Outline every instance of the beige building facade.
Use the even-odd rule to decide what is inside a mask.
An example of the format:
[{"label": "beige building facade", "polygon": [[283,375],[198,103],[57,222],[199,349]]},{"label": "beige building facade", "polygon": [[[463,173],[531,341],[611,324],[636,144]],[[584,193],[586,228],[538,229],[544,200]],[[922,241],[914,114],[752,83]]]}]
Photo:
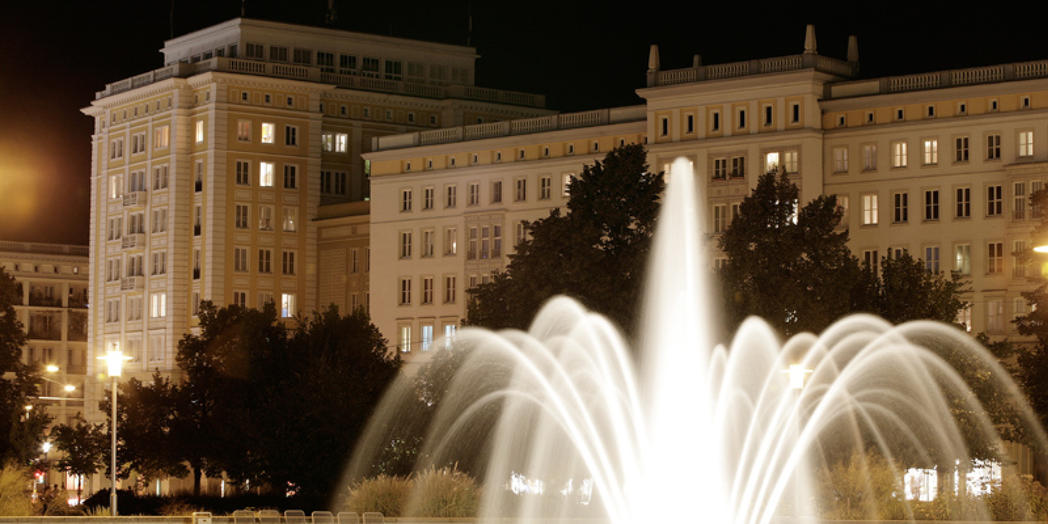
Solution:
[{"label": "beige building facade", "polygon": [[657,47],[651,51],[647,86],[637,90],[645,105],[377,137],[372,152],[364,154],[372,172],[371,235],[372,256],[371,299],[373,320],[406,356],[433,349],[433,336],[452,333],[465,314],[465,291],[503,267],[522,233],[520,221],[539,219],[566,202],[571,176],[618,144],[645,143],[652,169],[666,169],[678,156],[690,159],[705,187],[707,229],[712,239],[728,226],[762,173],[783,168],[799,186],[801,204],[823,194],[836,194],[844,210],[852,251],[869,265],[904,251],[923,260],[930,272],[958,271],[971,282],[970,307],[961,316],[969,331],[1001,336],[1015,333],[1009,320],[1028,311],[1020,293],[1034,287],[1028,277],[1040,271],[1017,256],[1031,243],[1030,233],[1040,215],[1029,206],[1029,194],[1044,187],[1048,169],[1048,60],[857,81],[858,43],[850,41],[847,61],[817,54],[812,28],[800,55],[704,66],[698,58],[688,69],[661,70]]},{"label": "beige building facade", "polygon": [[[165,42],[164,67],[107,85],[83,112],[96,121],[92,139],[90,253],[90,303],[87,372],[92,375],[103,369],[96,356],[117,348],[129,356],[125,376],[146,377],[153,372],[176,373],[177,342],[197,326],[197,305],[203,300],[253,307],[272,301],[281,317],[289,319],[334,304],[344,311],[367,306],[368,164],[359,156],[370,148],[373,137],[448,126],[549,114],[542,96],[482,88],[474,85],[475,48],[246,19],[236,19]],[[88,409],[103,392],[103,384],[87,384]]]}]

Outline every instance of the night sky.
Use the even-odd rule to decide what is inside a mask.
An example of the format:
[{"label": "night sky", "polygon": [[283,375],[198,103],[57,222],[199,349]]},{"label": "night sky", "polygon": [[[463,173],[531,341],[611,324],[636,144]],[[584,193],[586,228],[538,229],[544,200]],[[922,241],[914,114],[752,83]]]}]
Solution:
[{"label": "night sky", "polygon": [[[615,7],[609,2],[494,2],[466,1],[432,2],[336,0],[337,28],[465,45],[467,36],[467,11],[473,14],[472,45],[478,48],[477,85],[545,94],[550,108],[571,111],[640,103],[633,90],[643,86],[649,44],[660,44],[663,69],[689,66],[696,52],[707,64],[800,53],[806,23],[816,24],[819,54],[844,58],[848,34],[859,35],[862,76],[878,76],[1048,58],[1048,33],[1032,4],[1002,4],[1000,9],[959,9],[959,3],[902,3],[840,2],[836,9],[798,10],[796,2],[778,2],[773,8],[736,0],[711,7],[709,2],[688,2],[689,7],[655,2],[632,2],[632,7]],[[161,46],[173,31],[170,0],[45,2],[5,1],[0,9],[0,219],[0,239],[87,244],[88,238],[91,119],[79,113],[106,84],[162,66]],[[240,15],[241,0],[174,0],[173,32],[175,37]],[[322,26],[327,0],[246,1],[247,17]]]}]

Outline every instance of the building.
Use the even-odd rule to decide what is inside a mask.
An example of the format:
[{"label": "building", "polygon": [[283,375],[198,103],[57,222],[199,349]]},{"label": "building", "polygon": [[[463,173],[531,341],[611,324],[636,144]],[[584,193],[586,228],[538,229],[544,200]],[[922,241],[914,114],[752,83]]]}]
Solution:
[{"label": "building", "polygon": [[[129,358],[127,375],[145,377],[155,370],[174,374],[177,341],[196,326],[195,312],[200,301],[251,306],[274,302],[285,319],[334,303],[345,309],[367,306],[367,236],[368,164],[360,158],[375,137],[418,130],[550,114],[542,96],[482,88],[474,85],[475,48],[239,18],[165,42],[163,67],[107,85],[83,112],[95,120],[92,141],[90,251],[90,303],[87,369],[90,375],[101,369],[93,354],[120,348]],[[87,398],[98,399],[104,385],[88,383]]]},{"label": "building", "polygon": [[851,38],[846,61],[817,54],[814,29],[809,25],[802,54],[705,66],[697,55],[690,68],[661,70],[657,47],[651,49],[646,86],[638,90],[644,105],[429,130],[375,138],[372,150],[363,156],[371,166],[371,313],[376,324],[407,356],[432,349],[435,336],[452,334],[465,315],[465,291],[507,263],[506,256],[524,233],[520,221],[540,218],[567,201],[571,176],[618,144],[646,143],[651,167],[665,169],[677,157],[689,158],[706,186],[709,235],[722,233],[762,173],[783,168],[799,186],[802,203],[822,194],[836,194],[844,210],[852,251],[875,268],[882,256],[907,252],[923,260],[929,271],[957,270],[971,280],[970,308],[960,318],[971,331],[1002,335],[1010,333],[1010,318],[1027,312],[1020,292],[1033,288],[1027,276],[1034,271],[1016,255],[1027,246],[1038,211],[1029,208],[1028,196],[1048,179],[1048,60],[882,78],[858,79],[858,42]]},{"label": "building", "polygon": [[88,246],[0,241],[0,268],[15,278],[20,294],[14,308],[18,319],[26,329],[28,340],[23,352],[22,361],[35,368],[41,376],[39,395],[33,402],[34,407],[43,407],[54,419],[53,424],[65,424],[84,410],[83,389],[86,374],[88,299]]}]

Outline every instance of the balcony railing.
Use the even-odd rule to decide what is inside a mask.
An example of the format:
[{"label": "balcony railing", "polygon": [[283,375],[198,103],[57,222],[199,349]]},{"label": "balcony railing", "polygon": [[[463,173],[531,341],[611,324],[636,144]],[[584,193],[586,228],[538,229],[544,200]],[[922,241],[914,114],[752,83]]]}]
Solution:
[{"label": "balcony railing", "polygon": [[545,97],[541,95],[463,85],[444,86],[406,80],[397,80],[351,75],[346,75],[323,71],[318,67],[305,66],[226,57],[213,58],[190,64],[180,63],[172,64],[156,70],[108,84],[105,90],[96,92],[96,100],[173,77],[184,78],[210,71],[227,72],[294,79],[334,85],[340,88],[394,93],[436,99],[457,99],[476,100],[510,105],[545,108]]},{"label": "balcony railing", "polygon": [[131,191],[123,194],[123,207],[137,207],[146,205],[148,198],[148,193],[144,191]]},{"label": "balcony railing", "polygon": [[51,326],[52,327],[35,326],[31,325],[28,332],[28,338],[36,340],[61,340],[61,331],[57,327]]},{"label": "balcony railing", "polygon": [[130,249],[145,246],[145,235],[142,233],[131,233],[123,236],[121,242],[121,249]]},{"label": "balcony railing", "polygon": [[145,277],[139,276],[131,276],[120,279],[120,287],[121,291],[132,291],[144,288],[143,287],[143,278]]},{"label": "balcony railing", "polygon": [[812,54],[802,54],[751,60],[721,64],[701,65],[687,68],[659,71],[649,74],[648,87],[663,86],[764,74],[810,69],[850,79],[856,73],[855,65],[838,59]]},{"label": "balcony railing", "polygon": [[62,303],[60,298],[46,295],[42,293],[37,293],[31,292],[29,296],[29,306],[54,307],[61,307]]}]

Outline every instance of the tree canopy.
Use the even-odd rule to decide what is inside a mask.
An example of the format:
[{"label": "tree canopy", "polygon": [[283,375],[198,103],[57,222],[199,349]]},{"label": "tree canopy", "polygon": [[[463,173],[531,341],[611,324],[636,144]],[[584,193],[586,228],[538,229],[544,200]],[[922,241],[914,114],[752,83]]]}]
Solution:
[{"label": "tree canopy", "polygon": [[496,329],[508,327],[526,329],[534,315],[545,301],[557,294],[571,295],[589,308],[607,316],[628,333],[633,329],[647,260],[664,184],[663,173],[649,173],[644,148],[640,145],[628,145],[609,151],[603,160],[584,167],[582,173],[571,181],[566,213],[556,208],[545,218],[526,224],[528,233],[517,245],[505,271],[494,274],[491,282],[480,285],[471,291],[466,323]]},{"label": "tree canopy", "polygon": [[833,195],[821,195],[803,206],[799,204],[797,187],[784,172],[763,174],[752,193],[742,201],[739,212],[718,241],[728,260],[721,270],[727,321],[733,328],[748,316],[759,315],[786,336],[805,331],[818,333],[837,319],[849,313],[872,312],[894,323],[917,319],[932,319],[951,323],[967,304],[960,298],[965,284],[957,274],[939,272],[907,254],[881,258],[879,272],[861,263],[848,247],[848,229],[841,227],[842,211]]},{"label": "tree canopy", "polygon": [[22,323],[17,318],[14,305],[21,302],[21,290],[12,276],[0,268],[0,369],[3,373],[0,377],[0,464],[12,461],[22,464],[27,464],[39,455],[39,448],[47,425],[51,419],[42,409],[27,410],[26,406],[33,405],[38,389],[39,375],[33,368],[22,362],[22,352],[27,340]]}]

